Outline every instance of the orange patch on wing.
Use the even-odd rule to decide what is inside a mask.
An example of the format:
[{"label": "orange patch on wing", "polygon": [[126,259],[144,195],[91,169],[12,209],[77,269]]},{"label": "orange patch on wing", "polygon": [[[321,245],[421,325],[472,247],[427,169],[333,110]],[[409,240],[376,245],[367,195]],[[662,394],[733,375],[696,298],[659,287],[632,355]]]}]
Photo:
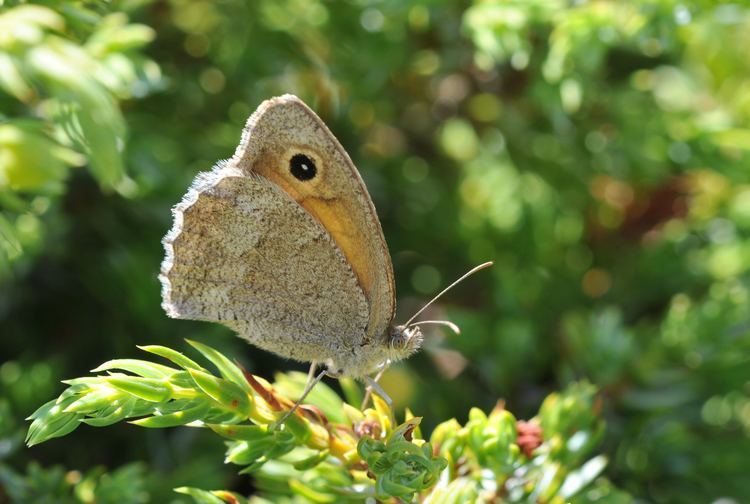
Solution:
[{"label": "orange patch on wing", "polygon": [[[361,205],[360,201],[354,198],[349,200],[333,197],[327,197],[325,187],[317,187],[304,194],[285,177],[273,168],[276,164],[274,156],[267,156],[255,164],[254,171],[263,176],[278,186],[298,203],[325,228],[344,255],[356,276],[360,286],[369,302],[374,281],[374,274],[370,265],[375,263],[373,255],[379,251],[369,249],[359,227],[348,216],[356,214],[357,210]],[[325,179],[317,185],[325,186]]]}]

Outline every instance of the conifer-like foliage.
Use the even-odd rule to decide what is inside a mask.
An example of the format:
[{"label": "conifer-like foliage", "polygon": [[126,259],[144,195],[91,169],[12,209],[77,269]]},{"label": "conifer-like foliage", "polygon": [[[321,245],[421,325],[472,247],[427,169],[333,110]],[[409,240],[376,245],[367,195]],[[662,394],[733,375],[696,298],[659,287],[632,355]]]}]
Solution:
[{"label": "conifer-like foliage", "polygon": [[[600,441],[604,426],[595,388],[587,383],[573,384],[561,394],[552,394],[544,401],[537,416],[529,422],[520,422],[499,403],[488,414],[473,407],[464,426],[454,419],[439,424],[426,440],[420,429],[421,419],[408,412],[400,424],[388,404],[375,394],[372,399],[375,406],[361,410],[345,402],[323,384],[311,394],[311,405],[304,404],[282,423],[281,419],[305,385],[304,373],[278,377],[276,386],[242,369],[212,347],[190,342],[218,371],[218,376],[183,354],[164,346],[146,346],[143,350],[169,360],[170,366],[138,359],[111,360],[93,370],[101,375],[66,380],[69,388],[33,413],[26,441],[31,446],[69,433],[83,424],[102,428],[124,420],[141,427],[158,428],[185,426],[208,429],[226,440],[225,462],[241,466],[240,474],[255,475],[260,492],[255,497],[273,502],[361,502],[371,498],[384,502],[486,502],[501,499],[508,502],[568,502],[592,485],[608,502],[628,498],[602,479],[596,480],[606,465],[604,456],[591,456]],[[238,494],[223,490],[214,491],[182,486],[175,491],[192,496],[196,502],[249,502]],[[297,393],[288,398],[276,389],[290,389]],[[354,398],[356,387],[348,386]]]}]

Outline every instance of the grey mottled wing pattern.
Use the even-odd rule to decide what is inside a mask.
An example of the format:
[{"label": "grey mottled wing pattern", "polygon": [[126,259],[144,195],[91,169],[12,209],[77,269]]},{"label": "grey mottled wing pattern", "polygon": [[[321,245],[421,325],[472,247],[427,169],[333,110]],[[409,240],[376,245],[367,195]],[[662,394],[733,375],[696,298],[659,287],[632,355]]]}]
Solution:
[{"label": "grey mottled wing pattern", "polygon": [[211,172],[199,175],[182,202],[174,208],[174,226],[164,240],[166,256],[161,269],[163,307],[170,317],[220,322],[238,331],[240,335],[261,348],[302,361],[341,361],[348,353],[355,353],[366,333],[369,312],[366,299],[343,255],[324,228],[282,190],[264,178],[241,172],[226,165],[219,165]]}]

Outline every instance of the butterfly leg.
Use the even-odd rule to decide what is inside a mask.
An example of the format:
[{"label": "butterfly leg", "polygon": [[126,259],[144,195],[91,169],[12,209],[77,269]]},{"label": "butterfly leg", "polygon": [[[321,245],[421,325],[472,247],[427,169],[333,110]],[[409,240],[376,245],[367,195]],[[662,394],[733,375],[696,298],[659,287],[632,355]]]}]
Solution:
[{"label": "butterfly leg", "polygon": [[315,373],[317,366],[317,362],[313,361],[310,368],[305,388],[300,396],[294,404],[282,417],[277,423],[279,425],[283,424],[290,415],[292,415],[301,404],[317,383],[329,372],[326,368],[316,375]]},{"label": "butterfly leg", "polygon": [[[373,379],[367,379],[368,383],[373,380],[376,384],[380,380],[385,371],[390,365],[390,360],[386,360],[376,375]],[[365,396],[363,399],[360,409],[364,410],[367,405],[368,404],[373,390],[372,386],[367,386],[366,389]],[[384,395],[378,392],[381,397],[388,398],[387,394]],[[378,387],[381,392],[383,387]]]},{"label": "butterfly leg", "polygon": [[312,361],[308,372],[307,381],[306,383],[310,383],[310,381],[314,379],[315,373],[316,370],[318,365],[317,361]]},{"label": "butterfly leg", "polygon": [[382,370],[375,379],[368,376],[366,379],[370,393],[374,392],[378,394],[387,404],[390,410],[393,406],[393,401],[390,397],[384,390],[377,382],[377,380],[382,373]]}]

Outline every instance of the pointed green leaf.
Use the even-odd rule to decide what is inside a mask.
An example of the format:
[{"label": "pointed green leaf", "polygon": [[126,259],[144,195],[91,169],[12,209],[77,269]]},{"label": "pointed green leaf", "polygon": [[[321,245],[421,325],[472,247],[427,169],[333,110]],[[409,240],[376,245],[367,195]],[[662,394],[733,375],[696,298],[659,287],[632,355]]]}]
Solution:
[{"label": "pointed green leaf", "polygon": [[229,439],[247,441],[251,443],[268,437],[274,435],[269,430],[267,426],[249,425],[208,424],[207,425],[208,427],[221,436]]},{"label": "pointed green leaf", "polygon": [[300,481],[295,479],[288,480],[289,486],[293,493],[302,497],[310,502],[323,504],[336,502],[337,498],[335,495],[326,494],[312,489]]},{"label": "pointed green leaf", "polygon": [[22,62],[17,58],[9,54],[0,53],[0,88],[4,89],[9,94],[23,102],[27,101],[33,97],[33,92],[27,81],[24,77],[20,69]]},{"label": "pointed green leaf", "polygon": [[327,458],[329,454],[329,450],[323,450],[321,451],[301,460],[297,461],[293,463],[293,467],[298,470],[303,471],[310,469],[318,465]]},{"label": "pointed green leaf", "polygon": [[284,426],[287,431],[294,435],[300,444],[306,443],[312,435],[311,427],[308,420],[299,416],[296,414],[291,414],[284,422]]},{"label": "pointed green leaf", "polygon": [[178,372],[178,370],[159,364],[137,359],[115,359],[106,362],[91,371],[95,373],[116,369],[130,372],[142,377],[151,378],[164,378],[169,377]]},{"label": "pointed green leaf", "polygon": [[225,501],[214,495],[208,491],[190,487],[179,487],[174,489],[175,492],[181,494],[188,495],[193,498],[196,503],[201,504],[225,504]]},{"label": "pointed green leaf", "polygon": [[193,340],[186,340],[189,344],[195,348],[207,359],[215,365],[222,377],[229,381],[234,383],[247,392],[252,392],[252,388],[245,377],[241,369],[221,353],[214,349],[208,346]]},{"label": "pointed green leaf", "polygon": [[64,412],[69,413],[90,413],[108,407],[118,396],[122,397],[122,393],[115,389],[95,389],[82,395],[66,407]]},{"label": "pointed green leaf", "polygon": [[189,369],[188,371],[198,387],[210,397],[227,409],[240,415],[244,418],[248,417],[251,411],[250,395],[237,385],[229,381],[218,378],[210,374],[195,370]]},{"label": "pointed green leaf", "polygon": [[169,360],[184,369],[193,369],[205,371],[205,369],[197,363],[183,354],[170,348],[158,345],[148,345],[144,346],[138,346],[138,348],[147,352],[160,356]]},{"label": "pointed green leaf", "polygon": [[240,465],[246,465],[251,464],[265,454],[271,447],[275,443],[275,439],[271,436],[251,442],[247,442],[243,441],[230,444],[225,457],[225,462]]},{"label": "pointed green leaf", "polygon": [[75,413],[65,413],[64,409],[77,398],[74,396],[61,401],[57,400],[48,402],[40,408],[34,413],[35,418],[28,430],[26,438],[26,442],[28,446],[32,446],[52,438],[64,436],[77,428],[80,424],[79,420],[83,415]]},{"label": "pointed green leaf", "polygon": [[156,415],[129,422],[135,425],[150,428],[161,428],[172,427],[189,424],[195,421],[203,419],[206,415],[210,408],[208,402],[202,402],[192,407],[171,413],[160,415]]},{"label": "pointed green leaf", "polygon": [[107,382],[118,389],[149,402],[163,402],[168,400],[172,394],[172,390],[168,383],[158,379],[134,377],[130,376],[126,377],[112,376],[114,377],[108,377]]},{"label": "pointed green leaf", "polygon": [[95,427],[103,427],[117,423],[131,416],[137,399],[130,397],[124,397],[113,402],[111,406],[98,412],[96,417],[90,418],[85,418],[80,421],[82,422]]},{"label": "pointed green leaf", "polygon": [[569,499],[585,488],[599,476],[608,463],[607,458],[603,455],[599,455],[586,462],[583,466],[567,475],[558,493],[559,496],[566,500]]}]

